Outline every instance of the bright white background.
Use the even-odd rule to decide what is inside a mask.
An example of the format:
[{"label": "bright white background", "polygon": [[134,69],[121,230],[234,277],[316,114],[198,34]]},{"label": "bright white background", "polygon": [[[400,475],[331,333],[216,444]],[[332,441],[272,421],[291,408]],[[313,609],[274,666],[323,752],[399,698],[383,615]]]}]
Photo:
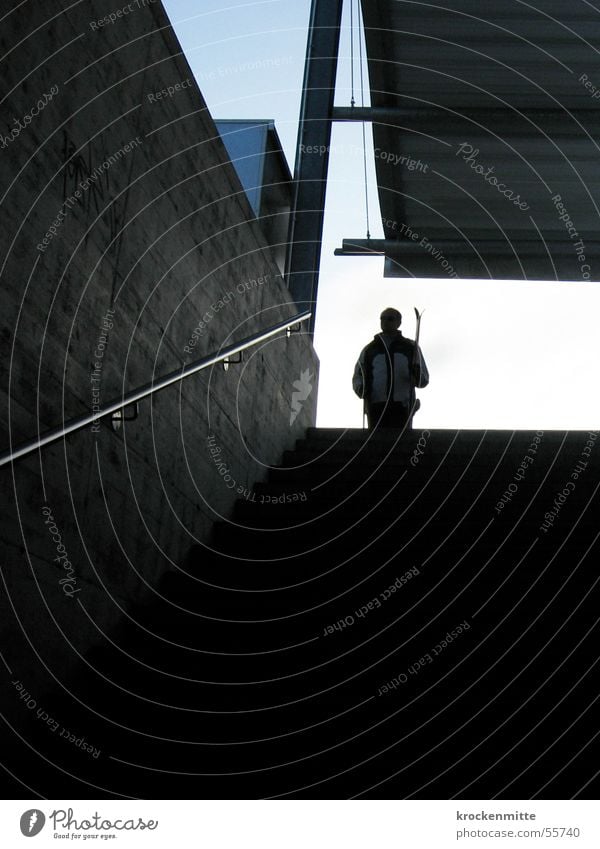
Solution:
[{"label": "bright white background", "polygon": [[[50,801],[35,799],[0,803],[0,835],[3,847],[11,849],[28,845],[19,828],[20,815],[29,809],[40,809],[46,818],[46,826],[33,840],[34,847],[60,846],[63,842],[54,838],[51,812],[73,809],[72,818],[80,821],[97,813],[104,819],[158,820],[158,827],[152,831],[122,831],[115,834],[115,839],[82,839],[86,832],[78,831],[79,839],[64,840],[65,845],[132,847],[176,847],[180,849],[346,849],[364,849],[371,846],[389,849],[439,849],[492,847],[496,849],[525,849],[535,844],[582,849],[596,849],[600,832],[597,814],[597,802],[593,800],[535,800],[531,801],[493,800],[380,800],[360,799],[360,805],[352,800],[268,800],[237,801],[121,800],[66,800]],[[457,838],[458,831],[527,830],[553,828],[579,828],[580,837],[549,838]],[[487,814],[520,812],[535,815],[535,820],[457,820],[457,813],[481,817],[482,811]],[[59,824],[57,834],[63,831]]]},{"label": "bright white background", "polygon": [[[345,238],[366,236],[366,228],[361,125],[335,123],[333,131],[317,313],[315,346],[321,362],[318,426],[362,427],[362,403],[352,394],[351,377],[357,354],[379,329],[378,313],[390,305],[404,313],[403,332],[414,337],[414,305],[424,312],[421,334],[422,349],[431,374],[431,385],[420,393],[422,407],[415,426],[446,428],[596,429],[600,424],[600,400],[596,370],[600,357],[600,283],[383,279],[383,258],[334,258],[333,251]],[[273,118],[293,173],[310,0],[270,0],[238,4],[217,0],[203,0],[201,13],[195,0],[163,0],[213,118]],[[346,0],[335,104],[350,104],[350,59],[349,4]],[[370,236],[381,238],[370,126],[367,127]],[[355,98],[360,106],[360,75],[355,40]],[[278,57],[281,63],[275,70],[266,63]],[[365,98],[368,106],[368,84],[365,76]]]}]

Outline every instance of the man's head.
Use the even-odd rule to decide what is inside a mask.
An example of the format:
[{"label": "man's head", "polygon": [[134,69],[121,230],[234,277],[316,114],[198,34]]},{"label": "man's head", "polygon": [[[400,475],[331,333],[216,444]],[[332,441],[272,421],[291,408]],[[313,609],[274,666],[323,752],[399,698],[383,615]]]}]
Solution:
[{"label": "man's head", "polygon": [[381,328],[383,332],[393,332],[399,329],[402,319],[401,313],[394,308],[389,307],[383,310],[380,317]]}]

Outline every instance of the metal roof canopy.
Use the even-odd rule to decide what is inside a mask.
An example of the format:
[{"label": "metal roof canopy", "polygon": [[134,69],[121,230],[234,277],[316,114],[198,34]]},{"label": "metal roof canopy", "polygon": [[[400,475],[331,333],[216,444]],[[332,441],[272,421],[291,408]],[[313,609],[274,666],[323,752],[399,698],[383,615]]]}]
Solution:
[{"label": "metal roof canopy", "polygon": [[332,120],[372,120],[378,187],[385,240],[349,239],[340,253],[385,253],[385,276],[593,280],[600,279],[600,181],[598,133],[600,126],[600,14],[588,4],[564,0],[546,0],[542,10],[516,0],[482,4],[480,0],[436,0],[435,5],[405,0],[362,0],[372,108],[332,109]]}]

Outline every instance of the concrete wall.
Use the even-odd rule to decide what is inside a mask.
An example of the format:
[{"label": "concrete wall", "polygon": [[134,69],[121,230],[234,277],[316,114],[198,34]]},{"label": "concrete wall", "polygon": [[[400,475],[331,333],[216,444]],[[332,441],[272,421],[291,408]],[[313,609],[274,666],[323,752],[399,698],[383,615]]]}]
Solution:
[{"label": "concrete wall", "polygon": [[[1,376],[3,447],[15,444],[113,397],[287,317],[296,312],[159,1],[124,4],[112,23],[104,2],[61,3],[31,4],[4,19],[0,36],[5,123],[0,126],[2,226],[0,258],[3,299]],[[270,340],[226,372],[219,366],[140,404],[140,416],[117,433],[108,425],[88,429],[2,471],[4,498],[1,536],[5,547],[1,627],[8,673],[24,682],[34,696],[55,677],[64,682],[85,650],[118,622],[130,605],[150,595],[164,571],[182,564],[193,542],[207,542],[213,520],[229,515],[235,498],[263,476],[314,420],[318,363],[308,335]],[[293,383],[307,370],[313,388],[291,424]]]}]

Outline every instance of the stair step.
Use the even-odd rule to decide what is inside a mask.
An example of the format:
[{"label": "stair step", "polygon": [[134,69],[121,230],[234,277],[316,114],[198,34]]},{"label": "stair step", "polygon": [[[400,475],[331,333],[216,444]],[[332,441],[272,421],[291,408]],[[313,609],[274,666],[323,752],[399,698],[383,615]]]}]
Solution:
[{"label": "stair step", "polygon": [[376,798],[450,798],[465,789],[470,798],[530,798],[554,775],[549,788],[559,798],[594,776],[579,759],[567,767],[562,753],[583,751],[597,730],[597,718],[583,694],[597,651],[597,526],[600,455],[590,451],[586,467],[544,531],[541,527],[558,494],[564,490],[590,436],[584,433],[545,432],[521,475],[516,473],[536,435],[534,431],[413,431],[406,433],[313,428],[248,497],[237,502],[231,519],[215,523],[212,540],[192,549],[184,567],[165,574],[149,604],[132,609],[118,631],[102,638],[73,683],[44,702],[44,709],[101,753],[98,758],[48,729],[33,713],[25,712],[29,749],[17,740],[2,752],[5,766],[18,774],[25,766],[61,798],[156,796],[158,786],[181,798],[252,798],[281,795],[342,798],[366,791]]}]

